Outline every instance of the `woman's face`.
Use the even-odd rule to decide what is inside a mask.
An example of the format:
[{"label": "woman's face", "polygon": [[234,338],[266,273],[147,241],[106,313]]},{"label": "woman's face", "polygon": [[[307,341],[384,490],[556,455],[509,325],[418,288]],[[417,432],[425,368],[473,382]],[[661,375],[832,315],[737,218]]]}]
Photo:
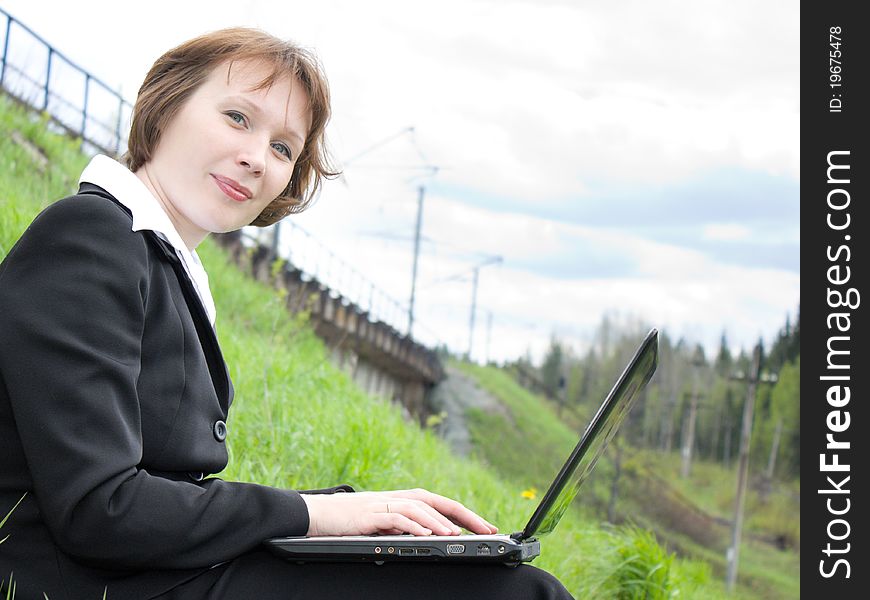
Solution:
[{"label": "woman's face", "polygon": [[229,63],[219,64],[185,102],[163,131],[151,158],[136,173],[161,203],[187,246],[192,249],[210,233],[232,231],[251,223],[288,185],[296,159],[302,150],[311,120],[307,94],[295,79],[288,77],[279,79],[270,87],[259,90],[252,89],[271,72],[265,65],[251,62],[236,62],[229,69]]}]

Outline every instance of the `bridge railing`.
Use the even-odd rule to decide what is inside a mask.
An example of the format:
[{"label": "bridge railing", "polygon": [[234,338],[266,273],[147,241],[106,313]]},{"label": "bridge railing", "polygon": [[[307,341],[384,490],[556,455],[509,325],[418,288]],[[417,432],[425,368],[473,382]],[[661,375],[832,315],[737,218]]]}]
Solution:
[{"label": "bridge railing", "polygon": [[47,114],[53,124],[71,136],[81,138],[83,149],[91,153],[100,152],[112,156],[118,156],[125,151],[132,105],[108,85],[75,63],[28,27],[0,8],[0,27],[3,32],[0,60],[0,88],[10,96],[38,111]]},{"label": "bridge railing", "polygon": [[[306,230],[288,218],[280,223],[281,246],[289,249],[283,256],[291,266],[335,292],[367,313],[372,321],[382,321],[403,334],[408,334],[408,304],[398,300],[379,287],[354,267],[336,255],[324,244]],[[247,244],[273,245],[274,227],[264,228],[246,227],[244,238]],[[439,336],[415,320],[412,333],[414,340],[426,346],[435,347],[442,343]]]}]

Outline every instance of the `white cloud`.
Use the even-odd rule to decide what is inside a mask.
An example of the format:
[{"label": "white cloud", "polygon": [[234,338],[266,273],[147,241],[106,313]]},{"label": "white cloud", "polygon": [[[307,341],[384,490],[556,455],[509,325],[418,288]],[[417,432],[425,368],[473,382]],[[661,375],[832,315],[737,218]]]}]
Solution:
[{"label": "white cloud", "polygon": [[751,232],[748,228],[740,224],[734,223],[718,223],[714,224],[709,224],[703,227],[702,234],[702,238],[710,240],[722,240],[727,241],[742,240],[748,238]]}]

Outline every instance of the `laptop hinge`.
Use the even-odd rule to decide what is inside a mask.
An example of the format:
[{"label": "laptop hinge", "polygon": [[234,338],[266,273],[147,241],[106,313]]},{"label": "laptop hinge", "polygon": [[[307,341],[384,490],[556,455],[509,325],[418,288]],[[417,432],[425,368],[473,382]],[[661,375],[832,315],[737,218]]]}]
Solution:
[{"label": "laptop hinge", "polygon": [[519,542],[523,542],[524,540],[523,535],[524,531],[518,531],[520,532],[515,532],[513,533],[509,536],[510,538]]}]

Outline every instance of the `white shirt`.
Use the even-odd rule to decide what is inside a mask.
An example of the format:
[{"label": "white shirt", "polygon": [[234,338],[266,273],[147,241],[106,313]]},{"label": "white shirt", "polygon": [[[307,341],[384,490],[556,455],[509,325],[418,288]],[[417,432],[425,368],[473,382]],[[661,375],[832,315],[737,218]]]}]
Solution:
[{"label": "white shirt", "polygon": [[86,182],[99,186],[108,192],[131,211],[133,219],[132,231],[150,230],[173,246],[198,294],[213,326],[216,318],[216,310],[209,286],[208,277],[196,252],[188,249],[161,205],[141,180],[123,165],[105,155],[95,155],[80,176],[79,183]]}]

